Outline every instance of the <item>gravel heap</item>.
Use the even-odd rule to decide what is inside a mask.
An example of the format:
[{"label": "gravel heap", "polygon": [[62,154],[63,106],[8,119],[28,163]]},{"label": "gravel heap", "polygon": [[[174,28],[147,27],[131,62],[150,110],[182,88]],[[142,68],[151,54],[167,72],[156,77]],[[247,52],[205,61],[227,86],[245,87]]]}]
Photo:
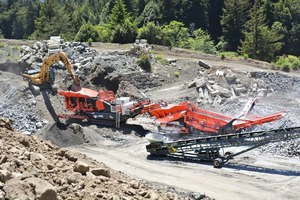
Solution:
[{"label": "gravel heap", "polygon": [[[0,116],[5,117],[11,119],[15,122],[14,127],[15,129],[23,132],[34,133],[39,129],[43,127],[43,125],[48,122],[38,118],[36,107],[37,102],[34,98],[32,94],[27,88],[27,83],[24,84],[22,78],[20,81],[20,77],[14,74],[0,71],[0,77],[4,77],[8,79],[0,79],[1,86],[0,89],[1,96],[0,97]],[[11,84],[11,82],[6,80],[14,80],[16,84]]]}]

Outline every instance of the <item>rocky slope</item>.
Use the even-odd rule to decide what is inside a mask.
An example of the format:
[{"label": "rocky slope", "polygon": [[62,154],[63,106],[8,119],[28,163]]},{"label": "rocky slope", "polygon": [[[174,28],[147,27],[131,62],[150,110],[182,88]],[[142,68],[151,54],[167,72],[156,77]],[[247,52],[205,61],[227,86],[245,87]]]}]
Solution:
[{"label": "rocky slope", "polygon": [[[104,165],[82,154],[73,152],[67,149],[58,147],[49,141],[44,141],[36,136],[26,135],[10,130],[6,127],[6,123],[2,123],[0,129],[0,199],[41,199],[45,200],[66,199],[111,199],[115,200],[122,199],[167,199],[207,199],[204,194],[198,193],[181,193],[171,188],[154,185],[142,180],[132,179],[121,172],[113,171]],[[52,126],[52,131],[55,131],[55,126]],[[67,132],[62,133],[67,135]]]}]

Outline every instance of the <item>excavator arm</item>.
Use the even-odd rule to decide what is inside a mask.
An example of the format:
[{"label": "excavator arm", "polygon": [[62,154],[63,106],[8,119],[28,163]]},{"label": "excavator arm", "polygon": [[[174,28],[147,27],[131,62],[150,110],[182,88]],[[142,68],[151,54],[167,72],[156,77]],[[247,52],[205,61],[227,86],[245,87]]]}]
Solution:
[{"label": "excavator arm", "polygon": [[80,81],[74,70],[74,69],[71,63],[64,52],[60,52],[56,54],[53,54],[43,61],[42,65],[40,69],[41,70],[29,70],[22,74],[23,77],[29,81],[29,83],[35,85],[35,87],[38,86],[43,89],[44,88],[53,88],[51,87],[54,83],[54,74],[51,68],[52,65],[61,61],[63,62],[67,70],[70,74],[74,82],[75,87],[76,85],[76,89],[77,91],[79,87],[80,89]]},{"label": "excavator arm", "polygon": [[73,66],[72,65],[64,52],[59,52],[60,60],[64,63],[67,70],[70,74],[75,83],[78,83],[78,85],[80,81],[74,70]]}]

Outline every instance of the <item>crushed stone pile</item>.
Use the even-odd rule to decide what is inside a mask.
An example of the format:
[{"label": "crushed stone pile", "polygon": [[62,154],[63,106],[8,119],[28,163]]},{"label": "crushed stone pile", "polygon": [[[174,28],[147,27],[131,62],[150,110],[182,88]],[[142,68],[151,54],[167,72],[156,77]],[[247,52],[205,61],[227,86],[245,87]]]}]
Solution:
[{"label": "crushed stone pile", "polygon": [[[36,110],[37,102],[34,98],[32,94],[27,88],[27,84],[18,76],[14,74],[0,71],[0,81],[1,85],[0,90],[1,95],[0,98],[0,116],[11,119],[15,122],[13,126],[15,129],[23,132],[34,133],[44,125],[45,125],[45,121],[39,119]],[[14,84],[11,84],[11,80],[14,80]]]},{"label": "crushed stone pile", "polygon": [[174,189],[165,187],[152,185],[147,182],[140,180],[132,179],[119,172],[114,171],[108,168],[103,164],[89,158],[82,154],[73,152],[55,145],[48,141],[45,141],[35,136],[31,136],[25,135],[0,127],[0,199],[42,199],[46,200],[65,199],[162,199],[166,200],[185,199],[210,199],[203,194],[199,193],[183,193],[176,194]]}]

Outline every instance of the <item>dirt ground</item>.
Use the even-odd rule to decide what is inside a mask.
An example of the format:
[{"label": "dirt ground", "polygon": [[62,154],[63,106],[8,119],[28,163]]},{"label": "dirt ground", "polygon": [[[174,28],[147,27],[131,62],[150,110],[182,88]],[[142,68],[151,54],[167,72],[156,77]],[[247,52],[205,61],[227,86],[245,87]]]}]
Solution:
[{"label": "dirt ground", "polygon": [[[48,122],[50,126],[46,126],[38,132],[39,137],[51,141],[55,144],[67,148],[68,150],[81,153],[104,164],[114,171],[123,173],[138,181],[147,181],[157,186],[152,189],[160,194],[171,190],[178,195],[178,199],[183,198],[183,192],[204,193],[207,197],[220,200],[243,199],[247,200],[284,199],[300,199],[300,195],[298,191],[300,179],[300,156],[289,157],[267,152],[262,149],[257,149],[241,155],[230,161],[221,169],[214,169],[211,162],[185,162],[181,160],[150,157],[146,149],[148,142],[144,136],[147,132],[139,127],[120,129],[90,125],[83,126],[76,140],[72,141],[75,132],[65,131],[50,125],[56,121],[55,114],[66,112],[63,103],[63,99],[59,96],[54,96],[47,94],[34,97],[28,94],[26,101],[34,99],[40,117]],[[192,80],[197,72],[195,65],[199,59],[216,68],[230,68],[242,73],[258,71],[272,72],[268,63],[242,59],[230,60],[223,60],[214,56],[199,54],[177,49],[169,51],[161,47],[154,47],[153,54],[162,54],[167,58],[177,59],[177,66],[167,66],[163,69],[154,67],[157,73],[165,73],[166,77],[179,70],[180,74],[178,78],[171,76],[165,82],[162,87],[146,90],[145,94],[154,101],[161,99],[171,102],[180,102],[188,97],[197,95],[195,89],[185,87],[187,81]],[[298,118],[300,111],[299,101],[300,97],[299,86],[295,85],[283,91],[276,92],[269,96],[259,100],[257,110],[264,112],[288,111],[289,115],[285,118],[289,126],[299,126],[300,122]],[[242,104],[248,97],[241,97],[241,99],[228,102],[220,107],[211,107],[207,105],[203,107],[216,111],[231,114],[242,109]],[[27,95],[26,85],[20,76],[7,72],[0,71],[0,81],[4,86],[8,79],[13,79],[16,90],[23,91]],[[102,51],[131,48],[129,46],[97,44],[92,45],[98,51]],[[0,101],[17,101],[21,98],[7,95],[7,91],[2,87]],[[149,125],[149,131],[151,127],[149,121],[141,116],[127,123],[132,124],[141,124],[145,126]],[[264,128],[277,128],[284,122],[279,122]],[[298,73],[293,73],[290,77],[298,77]],[[229,149],[234,151],[243,149],[242,147],[237,149]],[[184,199],[194,199],[189,196]]]}]

